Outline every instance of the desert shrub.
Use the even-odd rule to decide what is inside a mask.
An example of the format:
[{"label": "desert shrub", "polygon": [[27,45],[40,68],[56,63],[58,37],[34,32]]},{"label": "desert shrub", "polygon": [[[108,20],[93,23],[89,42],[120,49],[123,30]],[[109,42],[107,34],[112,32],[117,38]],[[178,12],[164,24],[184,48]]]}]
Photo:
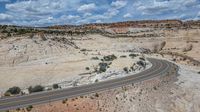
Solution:
[{"label": "desert shrub", "polygon": [[86,49],[82,49],[79,51],[88,51]]},{"label": "desert shrub", "polygon": [[17,34],[19,35],[27,33],[28,32],[24,29],[18,29]]},{"label": "desert shrub", "polygon": [[99,94],[97,93],[95,93],[95,97],[99,97]]},{"label": "desert shrub", "polygon": [[129,54],[129,57],[133,58],[139,56],[136,54]]},{"label": "desert shrub", "polygon": [[59,85],[57,84],[53,84],[53,89],[58,89],[59,87]]},{"label": "desert shrub", "polygon": [[26,108],[27,111],[31,111],[33,107],[34,106],[30,105],[27,107]]},{"label": "desert shrub", "polygon": [[20,111],[22,109],[18,108],[17,107],[16,111]]},{"label": "desert shrub", "polygon": [[10,88],[5,92],[8,93],[15,95],[20,93],[21,91],[22,90],[18,87],[13,87],[11,88]]},{"label": "desert shrub", "polygon": [[171,60],[175,62],[176,60],[176,58],[174,58]]},{"label": "desert shrub", "polygon": [[106,63],[99,63],[99,70],[98,71],[99,73],[106,72],[107,66],[108,68],[108,64]]},{"label": "desert shrub", "polygon": [[127,74],[128,72],[128,67],[124,67],[123,69]]},{"label": "desert shrub", "polygon": [[122,56],[119,57],[121,58],[126,58],[127,56],[126,55],[122,55]]},{"label": "desert shrub", "polygon": [[11,35],[11,33],[9,31],[7,34],[7,37],[10,37]]},{"label": "desert shrub", "polygon": [[90,70],[90,68],[88,67],[84,68],[87,70]]},{"label": "desert shrub", "polygon": [[145,69],[146,65],[143,61],[139,61],[136,63],[140,66],[144,67]]},{"label": "desert shrub", "polygon": [[90,59],[95,60],[99,60],[99,58],[97,57],[93,57]]},{"label": "desert shrub", "polygon": [[141,57],[139,59],[143,61],[145,61],[145,58]]},{"label": "desert shrub", "polygon": [[36,85],[35,87],[30,86],[28,89],[29,93],[40,92],[44,90],[44,87],[40,85]]},{"label": "desert shrub", "polygon": [[62,103],[65,104],[67,102],[64,100],[62,100]]},{"label": "desert shrub", "polygon": [[3,29],[1,33],[8,33],[8,31],[4,29],[4,31]]},{"label": "desert shrub", "polygon": [[16,33],[18,31],[17,28],[15,28],[12,30]]},{"label": "desert shrub", "polygon": [[112,61],[118,58],[113,54],[111,55],[105,56],[103,57],[104,61]]},{"label": "desert shrub", "polygon": [[99,82],[98,78],[97,80],[96,78],[95,82]]},{"label": "desert shrub", "polygon": [[133,71],[134,71],[134,67],[132,66],[129,68]]},{"label": "desert shrub", "polygon": [[192,50],[193,46],[194,45],[191,44],[187,45],[184,49],[183,47],[183,52],[187,52]]}]

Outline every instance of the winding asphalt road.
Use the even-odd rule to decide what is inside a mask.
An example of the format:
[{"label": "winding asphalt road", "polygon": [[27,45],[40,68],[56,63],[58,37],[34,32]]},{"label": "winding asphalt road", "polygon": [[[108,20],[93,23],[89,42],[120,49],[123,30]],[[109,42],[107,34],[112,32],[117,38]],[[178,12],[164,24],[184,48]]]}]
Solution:
[{"label": "winding asphalt road", "polygon": [[161,60],[150,58],[147,59],[152,63],[152,67],[146,70],[134,75],[130,75],[126,77],[119,78],[106,81],[99,82],[92,84],[79,86],[65,89],[48,91],[36,93],[28,95],[11,97],[5,98],[0,99],[0,111],[2,110],[6,110],[19,108],[24,107],[31,105],[38,104],[47,103],[49,102],[61,100],[67,98],[75,97],[88,94],[91,93],[93,93],[105,90],[123,86],[126,85],[150,79],[157,76],[164,75],[168,74],[169,72],[174,70],[175,65],[169,62],[164,60]]}]

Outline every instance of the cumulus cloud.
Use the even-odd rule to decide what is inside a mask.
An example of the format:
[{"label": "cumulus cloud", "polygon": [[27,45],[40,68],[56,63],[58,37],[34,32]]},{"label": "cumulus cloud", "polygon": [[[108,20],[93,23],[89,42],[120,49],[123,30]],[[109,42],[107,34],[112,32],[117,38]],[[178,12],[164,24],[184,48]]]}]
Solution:
[{"label": "cumulus cloud", "polygon": [[92,15],[92,13],[84,13],[83,17],[87,17]]},{"label": "cumulus cloud", "polygon": [[121,1],[117,0],[119,1],[112,2],[111,5],[112,6],[116,8],[117,9],[119,9],[125,7],[127,3],[127,1],[125,1],[119,0]]},{"label": "cumulus cloud", "polygon": [[113,0],[109,1],[105,0],[98,0],[94,2],[93,0],[85,0],[87,1],[79,0],[16,0],[11,2],[11,0],[0,0],[0,2],[6,2],[0,5],[4,5],[0,10],[0,23],[7,23],[21,25],[25,25],[44,26],[58,24],[80,24],[94,22],[107,22],[122,21],[127,19],[131,20],[131,19],[135,20],[144,19],[174,19],[179,18],[184,20],[191,19],[199,19],[200,11],[199,13],[200,7],[200,0]]},{"label": "cumulus cloud", "polygon": [[89,4],[85,4],[81,6],[79,6],[81,7],[76,10],[79,12],[89,12],[95,9],[96,7],[97,6],[93,3]]},{"label": "cumulus cloud", "polygon": [[188,10],[190,8],[197,6],[200,2],[197,0],[156,0],[153,2],[148,2],[143,4],[139,4],[137,7],[137,11],[138,10],[142,12],[142,14],[152,15],[157,14],[161,14],[168,11],[171,11],[171,13],[176,12],[185,11],[183,10]]},{"label": "cumulus cloud", "polygon": [[129,18],[133,16],[129,13],[127,13],[122,17],[127,18]]},{"label": "cumulus cloud", "polygon": [[66,19],[72,20],[70,19],[77,19],[81,17],[77,15],[69,15],[65,17],[67,18]]},{"label": "cumulus cloud", "polygon": [[0,22],[3,21],[10,21],[13,17],[10,15],[2,13],[0,13]]}]

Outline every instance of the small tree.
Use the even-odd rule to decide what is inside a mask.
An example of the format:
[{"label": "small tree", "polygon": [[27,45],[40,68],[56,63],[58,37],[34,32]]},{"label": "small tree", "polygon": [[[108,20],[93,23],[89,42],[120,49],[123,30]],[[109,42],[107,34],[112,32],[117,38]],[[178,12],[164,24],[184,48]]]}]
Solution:
[{"label": "small tree", "polygon": [[53,84],[53,89],[58,89],[59,87],[59,85],[57,84]]},{"label": "small tree", "polygon": [[129,57],[133,58],[137,56],[137,54],[129,54]]},{"label": "small tree", "polygon": [[126,55],[122,55],[122,56],[119,57],[121,58],[126,58],[127,56]]},{"label": "small tree", "polygon": [[127,74],[128,72],[128,67],[124,67],[123,69]]},{"label": "small tree", "polygon": [[95,60],[99,60],[99,58],[97,57],[93,57],[90,59]]},{"label": "small tree", "polygon": [[111,55],[105,56],[102,58],[106,61],[112,61],[118,58],[113,54]]},{"label": "small tree", "polygon": [[9,31],[7,34],[7,37],[11,37],[11,33]]},{"label": "small tree", "polygon": [[14,86],[15,87],[10,88],[5,92],[8,93],[15,95],[20,93],[21,91],[22,90],[18,87]]},{"label": "small tree", "polygon": [[30,105],[27,107],[26,108],[27,111],[31,111],[33,107],[34,106]]},{"label": "small tree", "polygon": [[108,68],[108,64],[106,63],[99,63],[99,70],[98,71],[99,73],[106,72],[107,66]]},{"label": "small tree", "polygon": [[87,70],[90,70],[90,68],[88,67],[84,68]]},{"label": "small tree", "polygon": [[146,64],[142,61],[138,61],[137,63],[138,65],[143,67],[144,69],[146,66]]},{"label": "small tree", "polygon": [[29,91],[29,93],[39,92],[44,90],[44,87],[40,85],[36,85],[35,87],[30,86],[28,89]]}]

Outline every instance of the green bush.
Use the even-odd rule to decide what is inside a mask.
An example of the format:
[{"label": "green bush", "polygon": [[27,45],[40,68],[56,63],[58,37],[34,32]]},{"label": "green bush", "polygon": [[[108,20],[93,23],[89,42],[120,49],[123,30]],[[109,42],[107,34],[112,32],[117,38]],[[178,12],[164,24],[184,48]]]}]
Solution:
[{"label": "green bush", "polygon": [[34,106],[30,105],[27,107],[26,108],[27,111],[31,111],[33,107]]},{"label": "green bush", "polygon": [[57,84],[53,84],[53,89],[58,89],[59,87],[59,85]]},{"label": "green bush", "polygon": [[139,59],[143,61],[145,61],[145,58],[141,57]]},{"label": "green bush", "polygon": [[126,55],[122,55],[122,56],[119,57],[121,58],[126,58],[127,56]]},{"label": "green bush", "polygon": [[21,89],[20,88],[15,86],[15,87],[10,88],[5,92],[8,93],[15,95],[20,93],[21,91]]},{"label": "green bush", "polygon": [[133,58],[139,56],[136,54],[129,54],[129,57]]},{"label": "green bush", "polygon": [[10,37],[11,35],[11,33],[9,31],[7,34],[7,37]]},{"label": "green bush", "polygon": [[118,59],[117,58],[114,54],[106,56],[103,57],[104,61],[113,61],[114,59]]},{"label": "green bush", "polygon": [[90,68],[88,67],[84,68],[87,70],[90,70]]},{"label": "green bush", "polygon": [[108,64],[106,63],[99,63],[99,72],[98,70],[99,73],[106,72],[107,67],[108,69]]},{"label": "green bush", "polygon": [[144,67],[145,69],[146,65],[143,61],[139,61],[136,63],[140,66]]},{"label": "green bush", "polygon": [[99,94],[97,93],[95,93],[95,97],[99,97]]},{"label": "green bush", "polygon": [[40,92],[44,90],[44,87],[40,85],[36,85],[35,87],[30,86],[28,89],[29,91],[29,93]]},{"label": "green bush", "polygon": [[79,51],[83,51],[83,52],[88,50],[86,49],[82,49]]},{"label": "green bush", "polygon": [[97,57],[93,57],[90,59],[95,60],[99,60],[99,58]]},{"label": "green bush", "polygon": [[96,78],[95,82],[99,82],[98,78],[97,80]]},{"label": "green bush", "polygon": [[128,72],[128,67],[124,67],[123,69],[127,74]]}]

